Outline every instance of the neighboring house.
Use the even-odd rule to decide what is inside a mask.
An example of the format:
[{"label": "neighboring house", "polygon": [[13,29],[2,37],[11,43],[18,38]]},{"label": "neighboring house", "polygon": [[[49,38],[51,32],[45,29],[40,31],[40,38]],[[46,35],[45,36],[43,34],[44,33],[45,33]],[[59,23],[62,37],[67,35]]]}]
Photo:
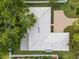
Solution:
[{"label": "neighboring house", "polygon": [[57,0],[58,3],[66,3],[68,1],[66,0]]},{"label": "neighboring house", "polygon": [[33,27],[28,31],[28,35],[25,34],[26,37],[23,38],[21,42],[21,46],[20,49],[23,50],[37,51],[41,50],[40,51],[52,50],[53,51],[69,51],[69,44],[68,46],[69,42],[69,33],[59,32],[60,33],[52,32],[51,31],[51,25],[54,25],[52,24],[51,23],[51,7],[30,7],[31,12],[32,12],[36,15],[37,19],[37,21],[35,25],[33,26],[35,27]]},{"label": "neighboring house", "polygon": [[[49,0],[26,0],[28,1],[25,0],[24,3],[49,3]],[[57,3],[66,3],[68,1],[66,0],[57,0]]]}]

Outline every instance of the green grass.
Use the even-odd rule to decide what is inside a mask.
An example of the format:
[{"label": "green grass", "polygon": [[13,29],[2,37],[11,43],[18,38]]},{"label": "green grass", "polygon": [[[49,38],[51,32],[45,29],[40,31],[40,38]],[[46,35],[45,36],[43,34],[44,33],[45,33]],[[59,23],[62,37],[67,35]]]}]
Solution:
[{"label": "green grass", "polygon": [[9,53],[7,52],[1,52],[1,59],[9,59]]},{"label": "green grass", "polygon": [[7,55],[3,55],[2,58],[3,59],[9,59],[8,55],[9,57],[8,53]]},{"label": "green grass", "polygon": [[72,52],[70,52],[66,54],[63,54],[62,58],[63,56],[63,59],[75,59],[75,54]]}]

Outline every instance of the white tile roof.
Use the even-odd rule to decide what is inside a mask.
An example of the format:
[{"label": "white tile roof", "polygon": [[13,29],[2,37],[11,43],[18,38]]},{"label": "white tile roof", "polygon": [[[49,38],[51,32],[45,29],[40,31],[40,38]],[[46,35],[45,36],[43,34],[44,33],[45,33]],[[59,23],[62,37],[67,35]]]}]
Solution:
[{"label": "white tile roof", "polygon": [[[68,47],[69,39],[69,33],[52,33],[50,32],[51,22],[51,8],[49,7],[31,7],[30,10],[31,8],[31,12],[32,12],[36,15],[38,19],[37,18],[37,22],[34,27],[33,26],[29,32],[29,39],[28,41],[25,37],[24,43],[22,40],[21,42],[21,46],[22,46],[21,50],[24,50],[25,50],[25,47],[28,47],[26,46],[29,45],[29,48],[28,49],[26,48],[27,51],[28,50],[44,50],[44,51],[48,49],[50,49],[54,51],[69,51],[69,45]],[[25,41],[25,40],[29,42],[29,44],[26,42]],[[38,28],[39,26],[39,30],[38,32]],[[24,47],[24,49],[22,48]]]}]

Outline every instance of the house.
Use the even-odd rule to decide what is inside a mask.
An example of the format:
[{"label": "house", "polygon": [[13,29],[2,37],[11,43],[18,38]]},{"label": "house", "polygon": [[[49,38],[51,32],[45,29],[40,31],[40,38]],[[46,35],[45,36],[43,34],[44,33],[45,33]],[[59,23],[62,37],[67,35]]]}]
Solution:
[{"label": "house", "polygon": [[21,42],[21,46],[20,49],[23,50],[28,51],[26,50],[31,51],[40,51],[38,50],[43,51],[51,51],[49,50],[54,51],[69,51],[69,44],[68,46],[69,42],[69,33],[59,32],[51,32],[51,26],[53,26],[53,24],[51,24],[51,7],[30,7],[30,11],[36,15],[37,21],[35,25],[33,25],[35,26],[31,28],[28,32],[29,33],[24,35],[27,36],[23,38]]}]

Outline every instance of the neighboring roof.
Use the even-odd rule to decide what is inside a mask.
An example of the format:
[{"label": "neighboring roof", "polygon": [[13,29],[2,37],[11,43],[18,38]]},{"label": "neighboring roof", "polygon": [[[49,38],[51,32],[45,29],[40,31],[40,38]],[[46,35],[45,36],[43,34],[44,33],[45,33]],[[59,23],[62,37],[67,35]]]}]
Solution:
[{"label": "neighboring roof", "polygon": [[28,54],[26,55],[11,55],[11,57],[18,58],[18,59],[24,57],[29,57],[27,58],[32,57],[36,56],[34,57],[39,57],[42,56],[40,57],[46,56],[50,56],[54,59],[59,59],[58,55],[54,54],[53,55],[51,54]]},{"label": "neighboring roof", "polygon": [[[31,1],[28,0],[23,2],[26,3],[49,3],[49,0],[29,0]],[[66,3],[68,1],[66,0],[57,0],[57,3]]]}]

